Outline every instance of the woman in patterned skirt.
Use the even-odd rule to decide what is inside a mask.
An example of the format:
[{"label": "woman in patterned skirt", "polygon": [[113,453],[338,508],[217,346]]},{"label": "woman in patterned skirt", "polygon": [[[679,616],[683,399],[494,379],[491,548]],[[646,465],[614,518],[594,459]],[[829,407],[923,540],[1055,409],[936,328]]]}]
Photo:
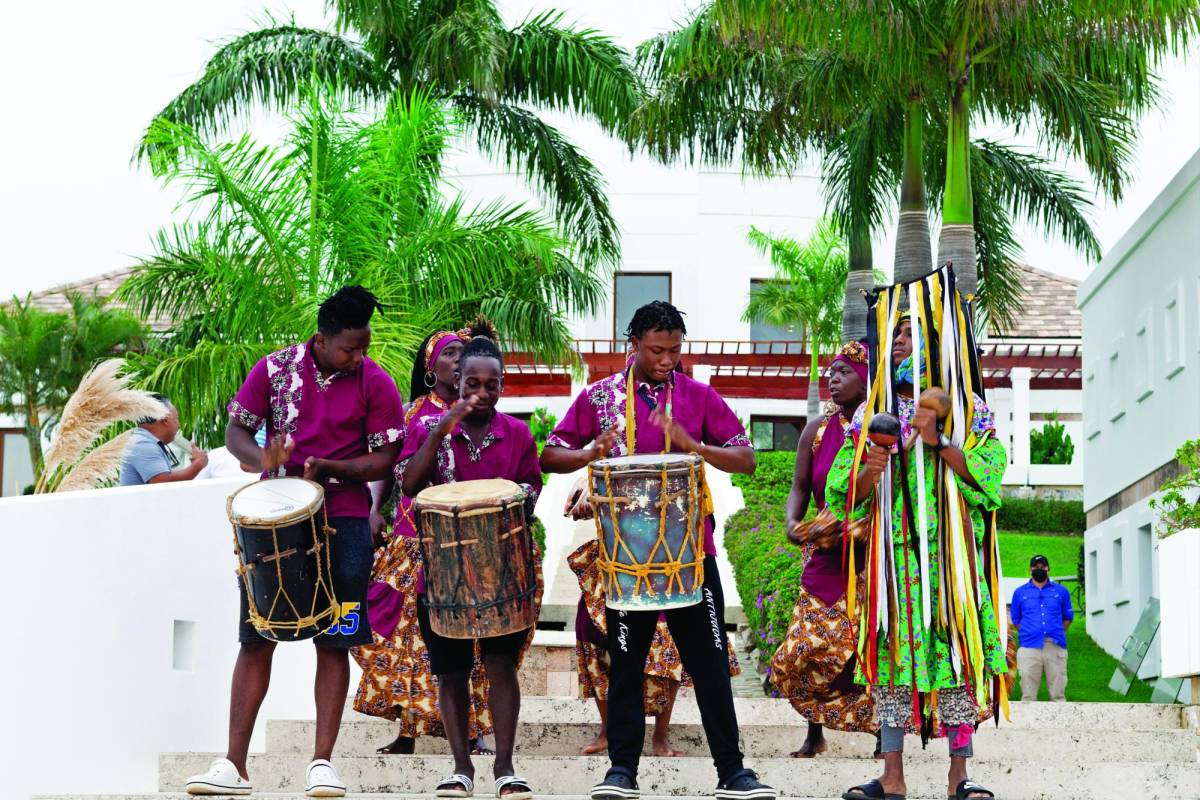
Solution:
[{"label": "woman in patterned skirt", "polygon": [[802,525],[811,502],[818,511],[826,506],[825,485],[830,466],[840,449],[857,408],[867,399],[867,351],[861,343],[851,342],[836,356],[829,370],[830,403],[822,417],[808,423],[798,444],[794,479],[787,506],[789,539],[801,548],[805,565],[792,619],[786,638],[772,658],[771,675],[777,689],[808,722],[807,738],[791,757],[811,758],[828,749],[822,728],[866,732],[874,731],[873,705],[865,688],[854,683],[857,624],[848,617],[841,544],[823,547],[806,534],[815,527]]},{"label": "woman in patterned skirt", "polygon": [[[437,683],[430,669],[429,656],[418,626],[416,598],[423,590],[423,575],[410,498],[400,495],[396,500],[393,535],[376,553],[368,606],[374,642],[352,651],[363,672],[354,703],[355,711],[399,722],[398,738],[377,750],[382,754],[413,754],[417,736],[445,736],[437,707]],[[435,332],[422,343],[415,358],[410,384],[412,395],[426,389],[405,408],[404,431],[428,417],[442,415],[458,398],[456,371],[464,343],[472,333],[493,333],[488,325],[474,322],[468,330]],[[489,754],[482,737],[493,732],[487,701],[487,677],[478,657],[471,678],[470,732],[474,754]],[[395,480],[372,484],[371,525],[378,536],[386,526],[380,512],[392,495]]]}]

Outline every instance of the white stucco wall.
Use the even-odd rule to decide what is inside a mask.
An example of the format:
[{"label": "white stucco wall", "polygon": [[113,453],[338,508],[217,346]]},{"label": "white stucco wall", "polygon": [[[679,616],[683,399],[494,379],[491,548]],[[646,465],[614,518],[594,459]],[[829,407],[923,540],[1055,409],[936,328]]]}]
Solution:
[{"label": "white stucco wall", "polygon": [[[1080,288],[1079,300],[1083,315],[1084,359],[1084,507],[1091,509],[1170,461],[1180,443],[1200,435],[1200,154],[1199,150]],[[1089,632],[1109,652],[1117,656],[1150,595],[1159,596],[1154,553],[1157,543],[1148,501],[1143,500],[1088,530],[1085,539]],[[1157,670],[1157,647],[1147,656],[1149,675]]]}]

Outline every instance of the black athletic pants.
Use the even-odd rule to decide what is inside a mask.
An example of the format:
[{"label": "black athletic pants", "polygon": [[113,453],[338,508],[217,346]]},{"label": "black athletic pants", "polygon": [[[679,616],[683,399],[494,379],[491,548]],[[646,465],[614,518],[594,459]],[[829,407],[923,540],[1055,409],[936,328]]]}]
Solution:
[{"label": "black athletic pants", "polygon": [[[704,562],[703,602],[689,607],[666,610],[666,620],[686,671],[692,678],[705,732],[719,779],[723,781],[743,767],[743,755],[738,746],[738,728],[729,673],[726,635],[723,616],[724,600],[715,558],[709,555]],[[608,703],[608,738],[610,759],[613,766],[624,768],[636,776],[645,735],[645,720],[643,700],[644,668],[658,618],[658,611],[627,612],[607,609],[606,616],[610,661]]]}]

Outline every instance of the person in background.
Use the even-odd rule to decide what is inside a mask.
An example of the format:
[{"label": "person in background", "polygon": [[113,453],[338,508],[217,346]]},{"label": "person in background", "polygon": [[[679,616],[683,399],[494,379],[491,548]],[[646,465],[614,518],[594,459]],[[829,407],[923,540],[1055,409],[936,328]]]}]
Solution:
[{"label": "person in background", "polygon": [[174,441],[180,430],[178,411],[164,395],[154,394],[155,398],[163,405],[164,414],[160,419],[142,418],[132,433],[132,437],[124,455],[121,472],[120,486],[130,486],[194,480],[208,463],[207,453],[191,444],[191,462],[185,467],[180,468],[177,457],[169,450],[168,445]]},{"label": "person in background", "polygon": [[[208,452],[208,463],[196,476],[196,480],[205,480],[226,478],[239,476],[245,473],[257,474],[259,470],[257,466],[240,463],[227,447],[219,447]],[[256,444],[260,447],[266,448],[266,434],[265,427],[259,430],[255,437]]]},{"label": "person in background", "polygon": [[1066,633],[1073,621],[1074,615],[1070,593],[1064,586],[1049,579],[1049,560],[1043,555],[1035,555],[1030,562],[1031,580],[1014,591],[1010,607],[1012,624],[1019,630],[1017,661],[1023,700],[1035,702],[1044,671],[1050,697],[1053,702],[1065,702],[1065,690],[1067,683],[1067,646]]}]

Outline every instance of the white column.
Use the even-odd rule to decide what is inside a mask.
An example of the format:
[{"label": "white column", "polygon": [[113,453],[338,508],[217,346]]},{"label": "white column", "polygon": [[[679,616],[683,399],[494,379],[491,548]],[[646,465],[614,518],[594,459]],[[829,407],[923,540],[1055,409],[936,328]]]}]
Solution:
[{"label": "white column", "polygon": [[1011,469],[1015,480],[1010,482],[1028,485],[1030,460],[1030,391],[1031,369],[1027,367],[1014,367],[1011,372],[1013,420],[1013,449]]}]

